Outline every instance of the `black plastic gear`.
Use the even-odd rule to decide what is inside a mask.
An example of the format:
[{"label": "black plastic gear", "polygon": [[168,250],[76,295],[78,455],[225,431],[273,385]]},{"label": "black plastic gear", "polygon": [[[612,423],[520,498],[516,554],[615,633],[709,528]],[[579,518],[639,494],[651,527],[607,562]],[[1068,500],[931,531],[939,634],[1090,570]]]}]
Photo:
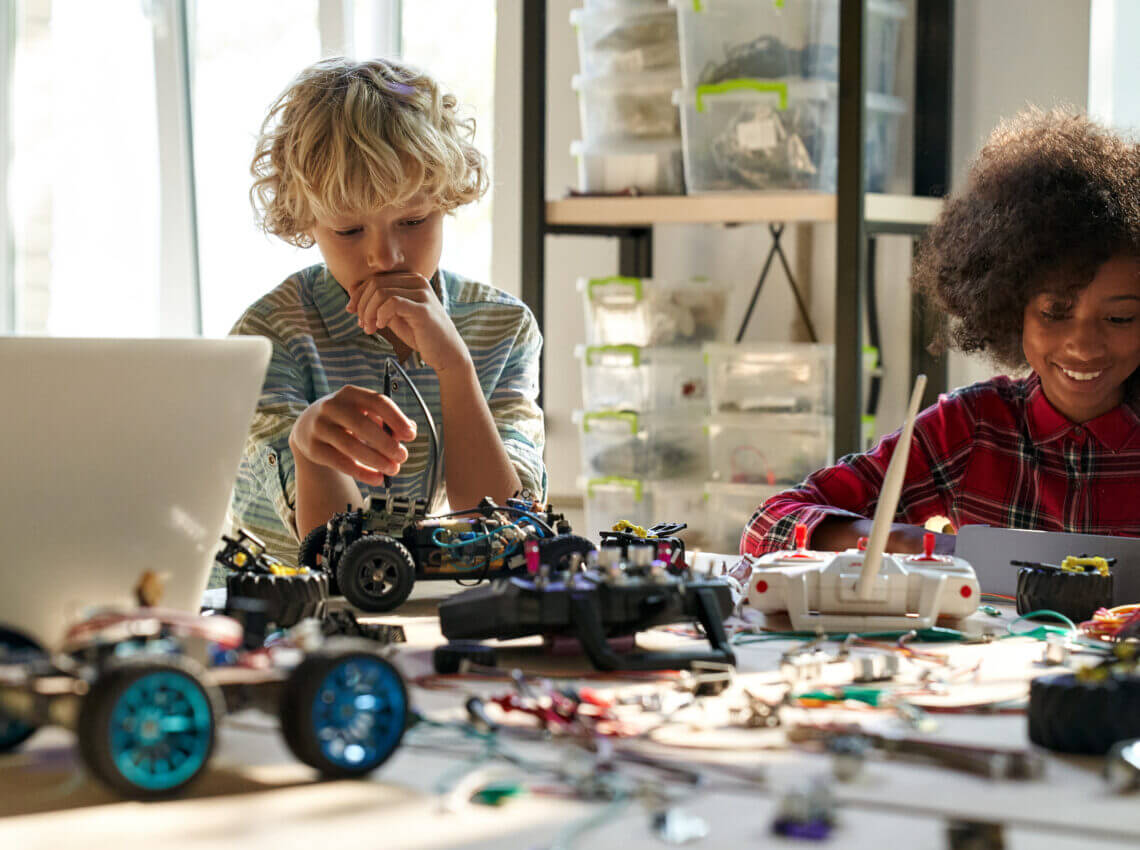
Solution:
[{"label": "black plastic gear", "polygon": [[327,575],[320,572],[299,573],[294,575],[281,575],[235,572],[227,576],[227,598],[243,597],[263,601],[266,605],[265,619],[282,628],[289,628],[306,618],[319,618],[323,615],[329,595]]},{"label": "black plastic gear", "polygon": [[454,674],[460,672],[461,664],[465,660],[484,667],[497,667],[497,657],[493,647],[478,642],[454,641],[434,648],[433,653],[433,667],[438,674]]},{"label": "black plastic gear", "polygon": [[410,594],[415,580],[415,563],[407,548],[399,541],[384,535],[368,535],[352,543],[345,549],[337,567],[338,584],[347,601],[362,610],[375,613],[393,610],[405,601]]},{"label": "black plastic gear", "polygon": [[1044,567],[1021,566],[1018,573],[1016,609],[1020,615],[1043,609],[1057,611],[1075,622],[1080,622],[1090,619],[1097,609],[1112,606],[1113,578],[1111,574],[1103,575],[1098,572],[1073,572]]},{"label": "black plastic gear", "polygon": [[1045,748],[1061,752],[1101,755],[1107,752],[1114,743],[1121,740],[1140,737],[1140,676],[1116,673],[1100,681],[1085,681],[1070,673],[1039,677],[1031,682],[1028,712],[1030,740]]},{"label": "black plastic gear", "polygon": [[573,534],[560,534],[555,536],[538,540],[540,562],[549,566],[553,570],[562,570],[568,568],[570,555],[575,553],[579,554],[584,558],[588,552],[596,550],[596,545],[589,540],[581,536]]}]

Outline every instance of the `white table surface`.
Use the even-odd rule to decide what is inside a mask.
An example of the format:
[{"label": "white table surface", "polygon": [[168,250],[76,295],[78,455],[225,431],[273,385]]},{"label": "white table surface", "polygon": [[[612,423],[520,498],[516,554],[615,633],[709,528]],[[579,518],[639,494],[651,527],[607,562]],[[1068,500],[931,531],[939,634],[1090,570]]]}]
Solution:
[{"label": "white table surface", "polygon": [[[310,770],[294,761],[277,734],[273,718],[246,711],[222,727],[215,755],[204,777],[181,799],[148,804],[122,801],[83,774],[68,731],[43,729],[20,752],[0,758],[0,848],[305,848],[549,848],[560,831],[582,818],[602,812],[604,805],[528,793],[496,808],[464,803],[446,812],[435,784],[458,765],[456,756],[406,746],[366,781],[317,782]],[[839,803],[838,824],[825,846],[846,848],[945,848],[947,819],[969,817],[1006,823],[1005,846],[1014,850],[1140,847],[1140,794],[1113,796],[1100,776],[1100,759],[1049,755],[1043,781],[994,781],[934,766],[872,757],[857,782],[832,784]],[[709,787],[686,790],[680,807],[707,820],[711,833],[694,847],[807,847],[814,843],[773,837],[768,828],[783,791],[831,772],[829,757],[778,746],[778,733],[680,729],[672,738],[690,744],[730,747],[718,750],[654,747],[654,754],[691,765],[721,760],[737,768],[763,770],[763,783],[744,784],[711,769]],[[1044,669],[1035,665],[1043,645],[1027,638],[982,645],[926,644],[923,648],[952,655],[956,665],[982,660],[977,687],[993,694],[1024,692],[1025,683]],[[409,636],[396,661],[408,678],[430,671],[430,649],[442,641],[434,611],[439,599],[455,591],[451,583],[422,583],[398,614],[380,619],[403,624]],[[1025,715],[938,715],[937,738],[968,743],[1028,747]],[[572,846],[597,848],[667,847],[649,830],[650,810],[636,800]],[[781,651],[792,643],[776,642],[738,646],[739,682],[757,690],[774,681]],[[536,641],[517,641],[500,650],[500,665],[549,671],[553,666],[588,671],[583,659],[546,659]],[[433,717],[460,716],[464,692],[411,687],[412,704]],[[559,760],[574,755],[570,744],[544,741],[510,745],[532,759]],[[486,695],[510,691],[506,683],[479,683],[468,688]],[[652,633],[639,643],[679,643],[675,635]],[[609,681],[599,686],[649,690],[651,686]]]}]

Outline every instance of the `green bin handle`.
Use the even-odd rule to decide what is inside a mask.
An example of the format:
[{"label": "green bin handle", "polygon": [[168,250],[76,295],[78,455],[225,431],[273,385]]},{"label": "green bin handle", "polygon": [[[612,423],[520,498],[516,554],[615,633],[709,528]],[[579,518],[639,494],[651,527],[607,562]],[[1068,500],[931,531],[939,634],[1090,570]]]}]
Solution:
[{"label": "green bin handle", "polygon": [[587,281],[587,290],[589,301],[595,300],[594,292],[596,287],[615,285],[622,285],[631,287],[634,291],[635,301],[641,301],[643,297],[642,278],[623,276],[608,276],[610,277],[592,278]]},{"label": "green bin handle", "polygon": [[643,485],[640,480],[630,479],[617,476],[606,476],[604,477],[594,478],[587,480],[587,498],[593,498],[593,489],[595,486],[608,485],[616,485],[632,489],[634,493],[634,501],[641,502],[643,498]]},{"label": "green bin handle", "polygon": [[697,86],[695,103],[697,112],[705,112],[704,97],[739,91],[754,91],[764,93],[773,93],[779,96],[778,109],[782,111],[787,109],[788,99],[787,84],[783,82],[761,80],[750,78],[739,78],[722,81],[718,83]]},{"label": "green bin handle", "polygon": [[583,417],[583,433],[590,433],[590,421],[609,420],[622,420],[628,423],[631,434],[636,434],[638,427],[638,413],[630,411],[597,411],[585,413]]},{"label": "green bin handle", "polygon": [[594,355],[608,353],[618,353],[627,354],[631,360],[631,365],[635,367],[640,366],[640,349],[638,346],[626,344],[627,345],[610,345],[588,346],[585,350],[585,361],[587,366],[594,366]]}]

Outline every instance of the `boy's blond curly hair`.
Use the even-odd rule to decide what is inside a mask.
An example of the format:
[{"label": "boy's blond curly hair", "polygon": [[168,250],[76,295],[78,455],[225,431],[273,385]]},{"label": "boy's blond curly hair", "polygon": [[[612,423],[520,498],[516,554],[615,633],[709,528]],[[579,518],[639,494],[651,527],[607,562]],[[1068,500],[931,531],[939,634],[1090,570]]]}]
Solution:
[{"label": "boy's blond curly hair", "polygon": [[338,57],[323,60],[303,70],[271,106],[261,128],[251,166],[254,179],[249,196],[263,230],[301,248],[314,244],[309,232],[318,218],[370,213],[385,206],[405,204],[420,191],[446,212],[477,199],[487,190],[486,158],[471,143],[475,128],[474,119],[460,116],[457,99],[420,70],[396,61],[376,59],[361,63]]}]

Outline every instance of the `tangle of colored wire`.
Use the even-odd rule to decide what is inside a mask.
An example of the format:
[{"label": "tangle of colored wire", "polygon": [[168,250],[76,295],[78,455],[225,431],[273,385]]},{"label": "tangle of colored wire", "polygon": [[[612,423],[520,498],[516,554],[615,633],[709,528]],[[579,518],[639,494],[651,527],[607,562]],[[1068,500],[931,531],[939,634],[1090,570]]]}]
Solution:
[{"label": "tangle of colored wire", "polygon": [[1140,626],[1140,604],[1128,604],[1109,608],[1102,608],[1096,611],[1091,619],[1080,624],[1080,630],[1089,637],[1102,641],[1110,642],[1116,640],[1121,633],[1135,626]]}]

